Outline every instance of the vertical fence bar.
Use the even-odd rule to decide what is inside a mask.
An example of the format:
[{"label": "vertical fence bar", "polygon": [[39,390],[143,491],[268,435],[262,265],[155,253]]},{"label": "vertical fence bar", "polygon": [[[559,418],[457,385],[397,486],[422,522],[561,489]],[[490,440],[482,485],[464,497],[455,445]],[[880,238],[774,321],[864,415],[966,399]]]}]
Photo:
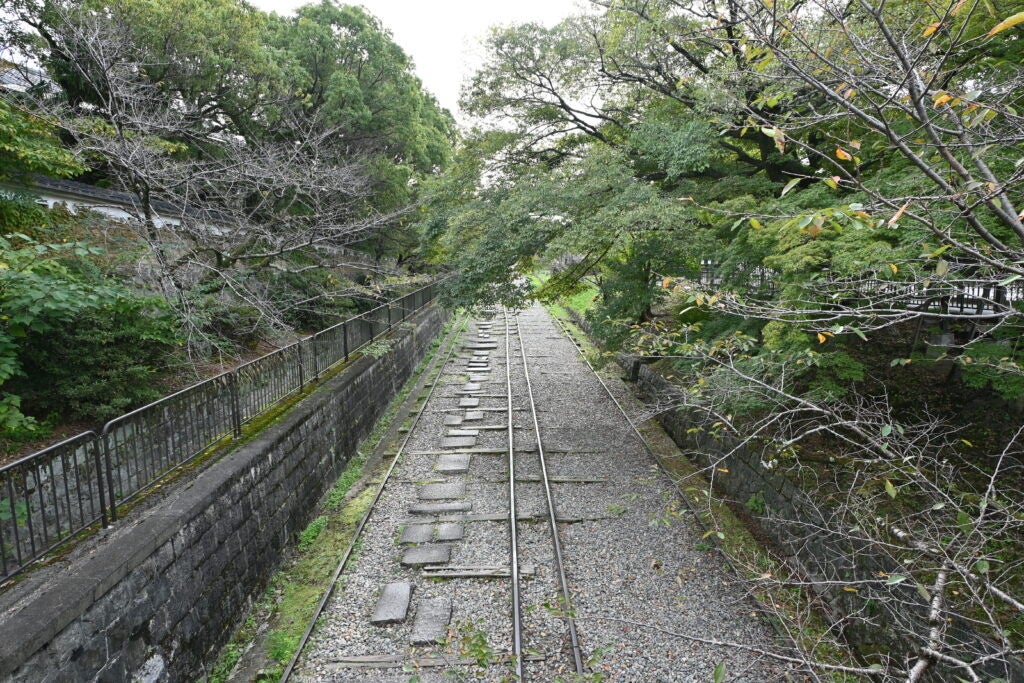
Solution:
[{"label": "vertical fence bar", "polygon": [[240,437],[242,433],[241,427],[242,423],[239,389],[236,374],[233,372],[227,375],[228,386],[230,397],[231,415],[233,432],[236,437]]},{"label": "vertical fence bar", "polygon": [[343,345],[344,361],[348,363],[349,357],[349,333],[348,335],[349,320],[343,321],[342,327]]},{"label": "vertical fence bar", "polygon": [[110,435],[105,428],[102,436],[103,444],[105,469],[107,480],[109,508],[111,521],[117,521],[116,501],[113,478],[114,475],[111,456]]},{"label": "vertical fence bar", "polygon": [[304,359],[304,344],[301,340],[295,344],[297,352],[296,355],[298,364],[299,384],[299,388],[300,392],[304,388],[305,384]]},{"label": "vertical fence bar", "polygon": [[311,350],[312,356],[313,375],[314,379],[318,379],[320,374],[319,352],[318,351],[320,336],[320,332],[310,337]]},{"label": "vertical fence bar", "polygon": [[91,450],[93,456],[97,481],[97,486],[102,524],[103,527],[108,527],[110,522],[108,513],[104,481],[104,470],[99,438],[94,438],[87,447]]}]

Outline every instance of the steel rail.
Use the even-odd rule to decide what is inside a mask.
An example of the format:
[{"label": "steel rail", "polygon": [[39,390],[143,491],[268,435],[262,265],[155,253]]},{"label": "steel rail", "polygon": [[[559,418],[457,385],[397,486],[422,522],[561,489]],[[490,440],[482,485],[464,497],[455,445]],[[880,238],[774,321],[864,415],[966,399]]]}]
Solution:
[{"label": "steel rail", "polygon": [[[336,567],[329,584],[316,609],[286,668],[280,678],[278,683],[287,683],[328,603],[363,531],[379,501],[387,484],[399,461],[424,412],[422,407],[417,413],[413,422],[402,441],[368,509],[360,521],[344,554]],[[461,329],[455,324],[449,337],[451,345],[440,366],[439,376],[454,355],[458,340],[467,327],[468,315],[463,319]],[[433,395],[439,383],[436,377],[424,401],[424,407]],[[423,380],[430,377],[432,369],[424,371]],[[441,354],[435,357],[440,358]]]},{"label": "steel rail", "polygon": [[510,564],[512,595],[513,646],[513,656],[515,663],[515,680],[523,681],[522,642],[522,624],[517,526],[518,522],[516,500],[514,444],[514,416],[511,371],[512,357],[511,353],[509,316],[507,308],[503,308],[505,332],[505,356],[507,399],[508,462],[509,472],[509,515],[511,560]]},{"label": "steel rail", "polygon": [[[563,604],[561,608],[564,612],[564,619],[568,628],[576,673],[584,676],[585,670],[575,620],[572,611],[572,602],[564,566],[562,549],[559,537],[553,500],[546,464],[541,435],[523,337],[517,315],[515,321],[523,365],[523,371],[526,381],[527,393],[537,445],[538,458],[548,511],[549,521],[555,564],[558,575]],[[510,420],[511,418],[511,393],[510,395]]]}]

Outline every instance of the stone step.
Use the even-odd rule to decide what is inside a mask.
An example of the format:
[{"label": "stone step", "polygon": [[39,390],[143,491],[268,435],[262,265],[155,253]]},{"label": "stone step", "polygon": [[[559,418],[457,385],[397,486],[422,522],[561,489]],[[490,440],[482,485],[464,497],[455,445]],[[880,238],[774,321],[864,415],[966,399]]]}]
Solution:
[{"label": "stone step", "polygon": [[404,544],[425,543],[430,542],[433,538],[434,528],[432,524],[409,524],[404,526],[399,543]]},{"label": "stone step", "polygon": [[472,436],[457,436],[455,437],[446,437],[442,439],[442,448],[469,448],[475,446],[477,442],[477,438]]},{"label": "stone step", "polygon": [[410,640],[413,646],[420,646],[433,644],[446,637],[452,611],[452,604],[449,599],[441,598],[425,599],[418,602]]},{"label": "stone step", "polygon": [[418,499],[429,501],[459,499],[465,497],[465,483],[460,481],[458,482],[434,483],[421,485],[418,491]]},{"label": "stone step", "polygon": [[464,526],[461,524],[448,522],[438,525],[436,539],[439,541],[454,541],[461,540],[464,536]]},{"label": "stone step", "polygon": [[468,471],[471,457],[470,454],[458,453],[446,453],[439,456],[435,468],[436,471],[446,473],[460,473]]},{"label": "stone step", "polygon": [[401,561],[402,566],[414,567],[428,565],[437,565],[446,564],[450,561],[451,545],[430,543],[407,548],[403,554]]},{"label": "stone step", "polygon": [[459,408],[477,408],[480,404],[480,398],[468,398],[462,398],[459,402]]},{"label": "stone step", "polygon": [[408,611],[413,588],[412,583],[388,583],[380,593],[373,615],[369,621],[375,625],[382,625],[403,622]]},{"label": "stone step", "polygon": [[469,436],[475,437],[479,435],[479,430],[475,429],[450,429],[446,432],[446,436],[450,437]]}]

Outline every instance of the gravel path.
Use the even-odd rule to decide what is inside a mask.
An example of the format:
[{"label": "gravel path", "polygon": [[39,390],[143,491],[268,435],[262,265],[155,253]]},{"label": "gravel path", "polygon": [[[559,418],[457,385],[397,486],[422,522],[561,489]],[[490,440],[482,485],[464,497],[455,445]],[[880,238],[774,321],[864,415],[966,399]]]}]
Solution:
[{"label": "gravel path", "polygon": [[[445,369],[361,539],[359,554],[349,565],[312,638],[293,681],[390,681],[513,680],[508,496],[506,367],[512,377],[518,526],[525,680],[711,681],[715,667],[724,661],[729,681],[781,681],[786,672],[743,651],[697,645],[673,633],[767,647],[773,638],[716,554],[700,549],[701,530],[684,512],[673,485],[652,460],[596,378],[545,311],[537,306],[512,319],[508,340],[502,314],[470,324],[462,348]],[[556,512],[566,574],[587,676],[575,679],[569,630],[560,608],[558,580],[519,338],[524,346]],[[386,625],[370,624],[382,588],[393,583],[410,583],[413,596],[405,619]],[[451,616],[441,642],[411,645],[423,633],[421,616],[450,604]],[[402,543],[413,525],[426,534],[461,528],[458,540]],[[447,555],[428,566],[410,566],[410,550]],[[465,471],[452,470],[450,458],[459,453],[469,454]],[[361,657],[393,658],[378,668],[367,668]],[[445,571],[494,576],[431,577]]]}]

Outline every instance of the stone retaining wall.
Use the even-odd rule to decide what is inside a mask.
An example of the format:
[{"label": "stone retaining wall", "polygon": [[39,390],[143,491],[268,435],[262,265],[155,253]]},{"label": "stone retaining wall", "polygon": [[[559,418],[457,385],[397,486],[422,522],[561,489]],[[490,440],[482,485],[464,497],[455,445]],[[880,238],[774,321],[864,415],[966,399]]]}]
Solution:
[{"label": "stone retaining wall", "polygon": [[260,436],[177,488],[143,513],[128,516],[99,538],[74,551],[67,563],[41,569],[0,597],[0,679],[7,681],[142,681],[191,680],[205,672],[210,656],[224,644],[252,598],[263,589],[288,545],[313,517],[317,500],[334,481],[428,350],[443,325],[445,314],[430,306],[405,325],[396,327],[394,347],[381,358],[364,357],[311,394]]}]

